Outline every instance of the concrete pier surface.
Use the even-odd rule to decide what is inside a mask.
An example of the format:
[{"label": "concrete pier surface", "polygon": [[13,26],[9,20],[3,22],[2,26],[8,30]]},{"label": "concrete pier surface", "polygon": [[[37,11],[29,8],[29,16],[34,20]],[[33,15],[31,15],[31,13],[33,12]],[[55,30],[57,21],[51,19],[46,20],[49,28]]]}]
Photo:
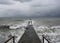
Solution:
[{"label": "concrete pier surface", "polygon": [[20,40],[19,39],[18,43],[41,43],[41,41],[35,31],[33,25],[28,25],[26,28],[26,29]]}]

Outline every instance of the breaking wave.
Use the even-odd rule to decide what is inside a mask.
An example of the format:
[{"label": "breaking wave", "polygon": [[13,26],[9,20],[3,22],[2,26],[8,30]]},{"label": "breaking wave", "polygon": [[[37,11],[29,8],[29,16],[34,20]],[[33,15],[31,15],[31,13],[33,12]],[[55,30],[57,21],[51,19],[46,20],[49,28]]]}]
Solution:
[{"label": "breaking wave", "polygon": [[[55,26],[45,25],[42,24],[42,25],[34,20],[32,20],[32,23],[36,32],[41,40],[42,40],[42,37],[41,37],[43,34],[47,36],[51,41],[53,43],[60,43],[60,25]],[[25,30],[24,26],[25,27],[26,27],[28,23],[29,20],[25,20],[27,21],[22,22],[19,24],[20,23],[14,24],[11,26],[10,25],[10,29],[5,29],[4,32],[1,28],[0,31],[0,43],[1,43],[7,40],[9,37],[7,36],[11,35],[9,34],[17,36],[16,41],[15,39],[16,43],[17,43],[19,39],[20,39],[23,34]],[[9,43],[11,43],[10,41]]]}]

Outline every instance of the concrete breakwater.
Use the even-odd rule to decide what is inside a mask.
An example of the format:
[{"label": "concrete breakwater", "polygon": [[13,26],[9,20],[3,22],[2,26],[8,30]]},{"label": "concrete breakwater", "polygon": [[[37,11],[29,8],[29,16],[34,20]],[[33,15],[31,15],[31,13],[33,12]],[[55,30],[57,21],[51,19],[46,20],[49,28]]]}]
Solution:
[{"label": "concrete breakwater", "polygon": [[19,43],[41,43],[41,41],[38,36],[35,32],[34,27],[32,25],[28,25],[30,26],[27,26],[25,31],[21,38],[18,42]]}]

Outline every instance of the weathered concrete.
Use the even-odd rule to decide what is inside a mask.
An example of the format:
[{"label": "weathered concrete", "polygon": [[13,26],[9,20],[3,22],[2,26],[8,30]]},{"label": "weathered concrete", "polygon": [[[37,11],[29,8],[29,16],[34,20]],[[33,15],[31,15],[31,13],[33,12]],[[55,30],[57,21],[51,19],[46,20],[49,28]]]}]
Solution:
[{"label": "weathered concrete", "polygon": [[35,31],[33,26],[32,25],[28,25],[26,28],[26,29],[20,40],[19,39],[18,43],[41,43],[41,42],[38,36]]}]

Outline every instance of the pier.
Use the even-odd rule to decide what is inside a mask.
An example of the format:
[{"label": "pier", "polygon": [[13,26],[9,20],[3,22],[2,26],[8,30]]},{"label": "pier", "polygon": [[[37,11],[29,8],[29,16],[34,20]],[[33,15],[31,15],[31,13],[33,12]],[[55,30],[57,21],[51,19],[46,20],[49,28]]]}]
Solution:
[{"label": "pier", "polygon": [[19,39],[18,43],[41,43],[41,41],[35,31],[33,26],[32,25],[28,25],[26,28],[26,29],[20,40]]},{"label": "pier", "polygon": [[[46,39],[46,37],[44,35],[42,35],[43,40],[41,41],[41,39],[38,36],[35,31],[35,33],[34,26],[33,26],[32,21],[30,25],[30,21],[28,22],[28,25],[26,26],[26,28],[25,28],[25,32],[23,33],[22,37],[19,39],[18,43],[44,43],[44,38],[48,43],[52,43],[48,39]],[[15,43],[15,36],[13,36],[4,43],[7,43],[9,40],[13,39],[13,43]],[[43,41],[43,42],[42,42]]]}]

